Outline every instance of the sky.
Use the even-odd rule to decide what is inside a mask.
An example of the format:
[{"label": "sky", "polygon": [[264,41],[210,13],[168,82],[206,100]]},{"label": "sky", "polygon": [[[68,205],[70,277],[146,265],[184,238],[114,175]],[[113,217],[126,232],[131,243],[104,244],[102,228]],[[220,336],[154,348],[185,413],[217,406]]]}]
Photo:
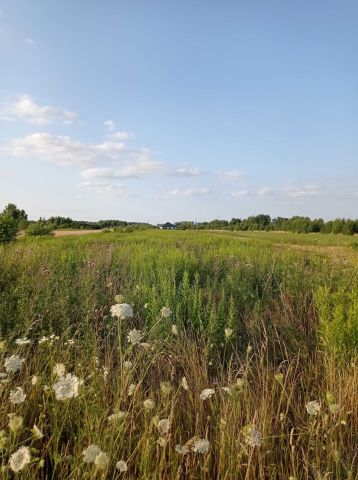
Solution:
[{"label": "sky", "polygon": [[11,201],[27,211],[31,219],[60,215],[84,220],[113,219],[153,222],[241,218],[260,213],[276,216],[304,215],[329,219],[340,217],[358,218],[358,2],[354,0],[179,0],[105,0],[63,0],[59,2],[44,0],[0,0],[0,210]]}]

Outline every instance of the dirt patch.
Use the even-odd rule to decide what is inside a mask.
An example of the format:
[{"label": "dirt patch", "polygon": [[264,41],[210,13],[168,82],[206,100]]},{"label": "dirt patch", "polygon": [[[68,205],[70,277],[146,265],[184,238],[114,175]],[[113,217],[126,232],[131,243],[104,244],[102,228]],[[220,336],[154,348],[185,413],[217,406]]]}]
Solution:
[{"label": "dirt patch", "polygon": [[80,230],[54,230],[54,236],[56,237],[71,236],[75,236],[100,233],[103,231],[101,230],[88,230],[82,229],[84,230],[78,229]]}]

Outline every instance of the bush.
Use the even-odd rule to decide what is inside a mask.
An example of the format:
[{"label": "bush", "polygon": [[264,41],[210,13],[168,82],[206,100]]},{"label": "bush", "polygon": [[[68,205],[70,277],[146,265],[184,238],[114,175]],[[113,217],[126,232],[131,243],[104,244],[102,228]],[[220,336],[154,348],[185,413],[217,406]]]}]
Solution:
[{"label": "bush", "polygon": [[13,219],[11,215],[7,214],[2,214],[4,215],[0,215],[0,244],[10,243],[16,240],[17,226],[17,222]]},{"label": "bush", "polygon": [[53,230],[52,226],[47,225],[43,225],[36,223],[34,223],[29,225],[25,231],[26,235],[31,236],[52,236],[53,234]]}]

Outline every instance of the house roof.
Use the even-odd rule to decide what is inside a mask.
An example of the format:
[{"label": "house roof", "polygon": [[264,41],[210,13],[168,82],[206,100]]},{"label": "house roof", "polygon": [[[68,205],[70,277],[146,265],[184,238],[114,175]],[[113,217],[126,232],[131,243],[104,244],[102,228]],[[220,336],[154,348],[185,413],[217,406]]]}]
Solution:
[{"label": "house roof", "polygon": [[175,226],[175,225],[169,222],[167,222],[163,224],[162,227],[170,227],[174,228]]}]

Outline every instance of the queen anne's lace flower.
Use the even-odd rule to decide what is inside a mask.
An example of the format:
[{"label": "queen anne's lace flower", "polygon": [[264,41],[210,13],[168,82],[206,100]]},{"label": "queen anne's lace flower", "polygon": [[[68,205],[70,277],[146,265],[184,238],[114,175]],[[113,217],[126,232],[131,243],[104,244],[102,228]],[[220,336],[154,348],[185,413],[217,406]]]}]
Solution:
[{"label": "queen anne's lace flower", "polygon": [[139,344],[143,336],[141,332],[138,330],[134,329],[130,331],[127,336],[128,341],[133,345]]},{"label": "queen anne's lace flower", "polygon": [[208,453],[210,445],[210,443],[208,440],[198,438],[200,439],[197,439],[193,442],[192,451],[195,453],[205,454]]},{"label": "queen anne's lace flower", "polygon": [[57,400],[64,400],[76,397],[78,396],[78,389],[80,382],[78,378],[74,374],[68,373],[59,379],[52,387],[55,394]]},{"label": "queen anne's lace flower", "polygon": [[26,395],[23,390],[22,387],[15,387],[17,388],[11,391],[10,390],[10,394],[9,398],[11,403],[14,404],[20,404],[24,402],[26,397]]},{"label": "queen anne's lace flower", "polygon": [[169,419],[161,419],[163,420],[159,420],[158,425],[158,429],[161,435],[166,435],[169,431],[170,427],[170,423]]},{"label": "queen anne's lace flower", "polygon": [[21,370],[22,366],[23,362],[24,364],[25,359],[21,358],[17,355],[12,355],[9,357],[5,358],[5,364],[4,362],[5,370],[9,373],[15,373]]},{"label": "queen anne's lace flower", "polygon": [[43,433],[36,425],[35,423],[32,430],[33,435],[35,438],[36,439],[42,439],[44,437]]},{"label": "queen anne's lace flower", "polygon": [[320,408],[320,404],[318,401],[314,400],[307,403],[306,404],[306,409],[308,414],[314,416],[315,416],[320,412],[321,406]]},{"label": "queen anne's lace flower", "polygon": [[9,462],[11,470],[16,473],[24,469],[31,461],[31,457],[30,448],[25,446],[24,446],[22,447],[21,447],[15,452],[10,456],[10,458]]},{"label": "queen anne's lace flower", "polygon": [[130,304],[122,303],[118,303],[114,305],[113,305],[110,310],[111,314],[113,317],[117,317],[122,320],[133,317],[133,309]]},{"label": "queen anne's lace flower", "polygon": [[210,388],[206,388],[208,389],[204,389],[200,394],[200,398],[201,400],[205,400],[213,396],[215,392],[215,390]]},{"label": "queen anne's lace flower", "polygon": [[146,399],[143,403],[144,407],[146,410],[150,410],[154,409],[155,405],[155,402],[154,401],[150,399]]},{"label": "queen anne's lace flower", "polygon": [[96,456],[100,454],[101,453],[101,449],[96,445],[92,444],[93,445],[89,445],[82,453],[83,457],[84,455],[83,461],[86,463],[93,463],[95,460]]},{"label": "queen anne's lace flower", "polygon": [[178,336],[178,329],[177,325],[173,324],[171,328],[171,331],[174,336]]},{"label": "queen anne's lace flower", "polygon": [[186,377],[182,377],[181,384],[182,388],[187,391],[189,390],[188,381],[187,383]]},{"label": "queen anne's lace flower", "polygon": [[9,420],[9,428],[11,432],[16,433],[22,429],[23,425],[23,417],[21,416],[17,416],[13,413],[9,413],[11,414],[8,414]]},{"label": "queen anne's lace flower", "polygon": [[132,396],[133,395],[136,388],[136,384],[130,384],[129,388],[128,389],[128,396]]},{"label": "queen anne's lace flower", "polygon": [[172,310],[168,307],[164,306],[164,308],[163,306],[160,312],[162,317],[165,318],[169,318],[172,314]]},{"label": "queen anne's lace flower", "polygon": [[61,363],[56,363],[53,369],[53,372],[56,376],[60,378],[64,376],[66,371],[65,365]]},{"label": "queen anne's lace flower", "polygon": [[126,462],[123,460],[121,460],[117,462],[116,465],[117,470],[119,470],[121,472],[126,472],[128,470],[128,466]]},{"label": "queen anne's lace flower", "polygon": [[189,447],[186,445],[182,445],[178,444],[175,446],[175,450],[178,454],[183,455],[189,453]]},{"label": "queen anne's lace flower", "polygon": [[20,346],[24,345],[31,344],[31,340],[26,337],[21,337],[23,338],[19,338],[15,340],[15,344],[19,345]]},{"label": "queen anne's lace flower", "polygon": [[224,333],[225,331],[225,336],[226,338],[230,338],[231,337],[233,333],[233,329],[229,327],[227,327],[226,329],[225,327]]},{"label": "queen anne's lace flower", "polygon": [[261,433],[261,432],[255,429],[253,425],[248,425],[243,429],[244,439],[246,443],[246,444],[253,447],[257,447],[261,446],[263,437]]},{"label": "queen anne's lace flower", "polygon": [[109,459],[108,455],[104,452],[101,451],[95,458],[94,463],[97,469],[102,470],[106,469],[109,463]]}]

